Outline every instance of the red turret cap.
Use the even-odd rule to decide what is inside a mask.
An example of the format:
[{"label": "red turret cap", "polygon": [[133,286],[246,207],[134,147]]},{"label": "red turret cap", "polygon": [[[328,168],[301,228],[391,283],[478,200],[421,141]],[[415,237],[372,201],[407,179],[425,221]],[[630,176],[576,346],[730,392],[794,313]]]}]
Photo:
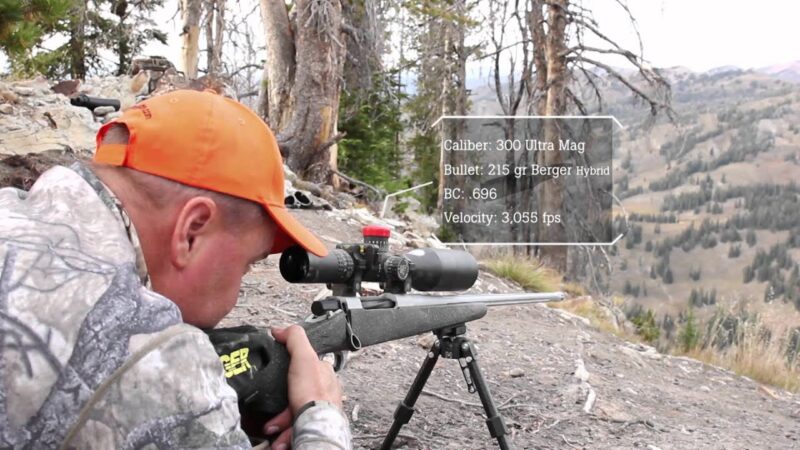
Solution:
[{"label": "red turret cap", "polygon": [[391,232],[389,227],[378,225],[367,225],[362,230],[362,234],[364,238],[370,237],[389,238]]}]

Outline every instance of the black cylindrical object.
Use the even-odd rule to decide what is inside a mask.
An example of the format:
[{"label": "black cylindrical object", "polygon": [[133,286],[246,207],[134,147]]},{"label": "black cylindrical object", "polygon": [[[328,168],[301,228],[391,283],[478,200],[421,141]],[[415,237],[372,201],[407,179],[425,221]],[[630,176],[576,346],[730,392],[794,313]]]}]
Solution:
[{"label": "black cylindrical object", "polygon": [[321,258],[306,251],[298,246],[293,246],[283,252],[280,259],[279,266],[281,274],[286,281],[294,283],[343,283],[349,280],[353,275],[354,265],[352,257],[345,250],[337,249],[331,250],[327,256]]},{"label": "black cylindrical object", "polygon": [[412,287],[419,291],[455,291],[469,289],[476,282],[478,275],[478,263],[471,254],[463,251],[454,250],[425,248],[411,251],[403,255],[413,263],[412,276]]},{"label": "black cylindrical object", "polygon": [[[388,282],[392,280],[404,280],[410,276],[413,289],[420,291],[455,291],[469,289],[476,281],[478,274],[478,264],[472,255],[464,251],[426,248],[413,250],[400,257],[385,254],[375,261],[370,258],[363,260],[358,252],[358,258],[364,265],[357,269],[362,271],[359,280],[364,281]],[[328,255],[321,258],[307,252],[298,245],[284,251],[281,256],[279,266],[281,274],[286,281],[294,283],[319,283],[342,284],[350,282],[356,270],[354,256],[347,250],[339,248],[330,251]],[[404,269],[402,264],[391,264],[392,260],[404,259],[410,262],[410,275],[408,264]],[[378,264],[384,264],[383,270],[378,269]],[[358,251],[354,246],[350,251]]]},{"label": "black cylindrical object", "polygon": [[119,111],[121,106],[120,100],[109,98],[91,97],[85,94],[80,94],[71,98],[70,99],[70,103],[74,106],[87,108],[93,111],[96,108],[104,106],[110,106],[114,107],[115,111]]}]

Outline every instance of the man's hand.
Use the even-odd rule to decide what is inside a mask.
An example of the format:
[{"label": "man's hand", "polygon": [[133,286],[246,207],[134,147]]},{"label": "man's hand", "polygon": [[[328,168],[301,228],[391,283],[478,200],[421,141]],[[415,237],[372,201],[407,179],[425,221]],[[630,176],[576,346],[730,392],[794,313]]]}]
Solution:
[{"label": "man's hand", "polygon": [[291,440],[291,425],[295,412],[311,401],[326,401],[342,408],[342,395],[340,385],[332,366],[328,363],[320,360],[310,344],[303,328],[296,325],[286,328],[272,328],[272,334],[275,340],[285,345],[291,358],[288,374],[288,390],[289,408],[266,423],[263,429],[266,435],[281,434],[272,444],[273,449],[287,448]]}]

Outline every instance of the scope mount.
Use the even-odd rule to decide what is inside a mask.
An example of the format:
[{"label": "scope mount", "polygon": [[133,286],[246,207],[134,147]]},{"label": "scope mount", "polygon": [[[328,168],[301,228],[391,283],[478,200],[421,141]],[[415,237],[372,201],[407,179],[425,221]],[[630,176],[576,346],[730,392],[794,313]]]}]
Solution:
[{"label": "scope mount", "polygon": [[390,228],[378,225],[363,226],[362,233],[364,242],[356,244],[337,244],[336,249],[346,251],[351,257],[350,261],[341,261],[344,270],[352,272],[352,276],[344,283],[327,283],[328,288],[332,291],[334,296],[356,296],[361,294],[361,284],[367,274],[374,276],[368,278],[378,279],[380,287],[386,293],[404,294],[410,291],[414,266],[413,262],[402,256],[388,254],[389,246]]}]

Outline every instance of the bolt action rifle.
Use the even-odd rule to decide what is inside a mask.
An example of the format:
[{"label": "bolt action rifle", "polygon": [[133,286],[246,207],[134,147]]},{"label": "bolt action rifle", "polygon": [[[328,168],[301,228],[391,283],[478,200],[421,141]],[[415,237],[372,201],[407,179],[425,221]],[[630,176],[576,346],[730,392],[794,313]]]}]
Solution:
[{"label": "bolt action rifle", "polygon": [[[409,421],[414,411],[414,405],[439,357],[458,360],[469,391],[478,393],[485,410],[490,433],[502,449],[510,448],[506,437],[507,431],[477,363],[475,348],[466,336],[466,324],[484,316],[490,306],[551,302],[564,300],[564,293],[478,294],[436,296],[407,293],[413,289],[419,291],[453,291],[470,289],[478,277],[478,264],[469,253],[455,250],[417,249],[400,256],[388,253],[389,229],[370,225],[364,228],[364,244],[339,244],[323,259],[294,246],[282,253],[279,265],[282,276],[291,283],[327,283],[334,295],[312,302],[311,316],[298,324],[303,327],[313,348],[319,355],[334,354],[336,369],[343,367],[346,352],[385,342],[432,332],[437,339],[428,353],[408,393],[395,411],[393,424],[382,445],[382,449],[389,449],[403,425]],[[287,408],[287,376],[289,357],[285,347],[272,339],[266,330],[250,326],[241,326],[207,331],[223,364],[228,382],[236,390],[242,416],[269,418]],[[384,294],[359,297],[362,282],[379,282]]]}]

